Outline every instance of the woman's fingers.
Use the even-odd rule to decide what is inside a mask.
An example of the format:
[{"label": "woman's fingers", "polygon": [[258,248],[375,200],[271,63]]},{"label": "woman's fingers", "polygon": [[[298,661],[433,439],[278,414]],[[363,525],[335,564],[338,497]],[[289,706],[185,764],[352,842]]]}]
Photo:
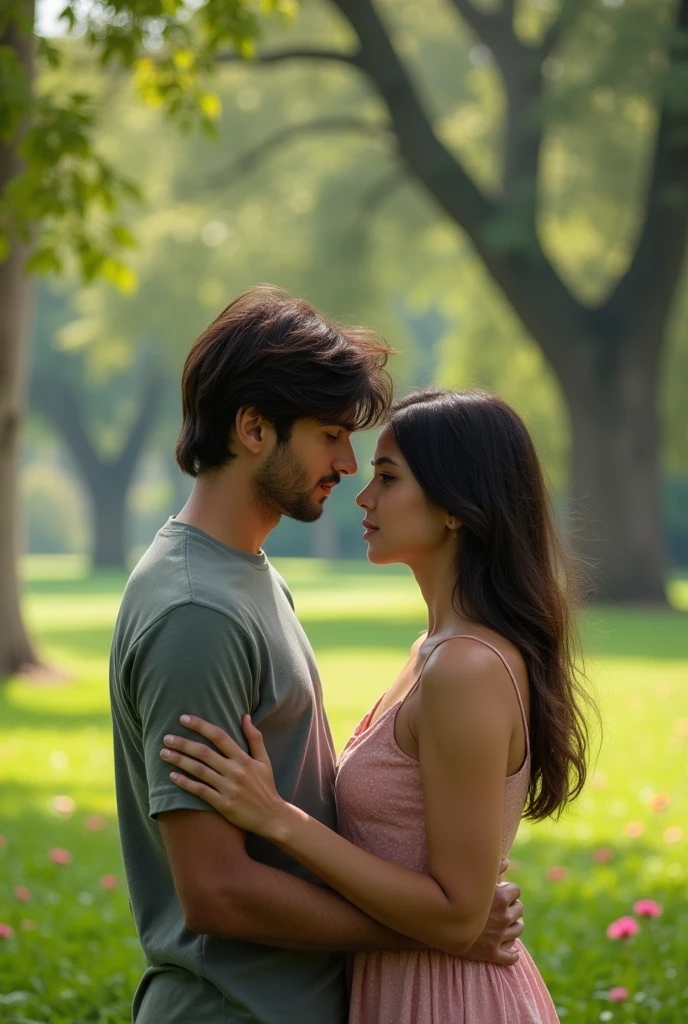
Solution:
[{"label": "woman's fingers", "polygon": [[223,770],[227,764],[227,759],[204,744],[199,743],[176,735],[169,734],[164,736],[163,742],[166,748],[169,748],[205,763],[219,774],[223,774]]},{"label": "woman's fingers", "polygon": [[198,733],[208,740],[227,757],[240,760],[248,758],[246,752],[222,729],[196,716],[190,715],[182,715],[179,720],[189,730]]},{"label": "woman's fingers", "polygon": [[223,776],[201,761],[196,760],[181,753],[181,752],[164,748],[161,752],[161,757],[168,763],[172,764],[193,776],[203,781],[217,790],[222,784]]},{"label": "woman's fingers", "polygon": [[222,797],[217,791],[201,782],[183,775],[175,772],[171,772],[170,777],[171,781],[180,788],[203,800],[219,812],[222,813]]},{"label": "woman's fingers", "polygon": [[507,927],[504,934],[504,943],[510,943],[521,936],[524,930],[524,923],[522,918],[519,918]]},{"label": "woman's fingers", "polygon": [[267,765],[271,765],[264,743],[262,733],[253,724],[249,715],[245,715],[242,721],[242,728],[249,744],[250,753],[253,758],[262,762]]}]

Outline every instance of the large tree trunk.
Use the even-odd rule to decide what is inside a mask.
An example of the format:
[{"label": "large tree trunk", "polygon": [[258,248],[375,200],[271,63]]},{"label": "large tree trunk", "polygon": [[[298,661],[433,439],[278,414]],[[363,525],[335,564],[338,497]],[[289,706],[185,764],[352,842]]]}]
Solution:
[{"label": "large tree trunk", "polygon": [[[18,510],[18,475],[20,428],[23,408],[27,357],[26,346],[29,305],[29,283],[23,269],[28,253],[28,243],[15,237],[8,257],[0,266],[0,678],[13,674],[22,668],[37,663],[37,657],[22,621],[17,568],[19,545]],[[7,46],[15,52],[31,81],[33,71],[33,39],[21,36],[15,23],[10,22],[0,39],[0,46]],[[0,194],[21,169],[15,146],[0,143]],[[32,10],[32,4],[26,2],[25,7]]]},{"label": "large tree trunk", "polygon": [[95,568],[123,568],[126,564],[127,551],[126,530],[126,503],[131,481],[118,467],[103,465],[100,473],[88,481],[92,509],[94,538],[92,559]]},{"label": "large tree trunk", "polygon": [[79,472],[90,499],[94,536],[92,556],[94,567],[126,568],[126,502],[138,462],[158,415],[165,384],[164,379],[154,367],[143,387],[139,410],[120,453],[115,459],[103,459],[91,441],[78,391],[69,381],[59,375],[35,372],[31,392],[33,405],[51,422],[64,442]]},{"label": "large tree trunk", "polygon": [[660,494],[659,437],[656,406],[657,370],[646,351],[616,354],[614,350],[588,358],[592,350],[581,341],[577,369],[565,382],[572,427],[572,541],[583,562],[584,577],[593,578],[596,598],[621,603],[665,604],[665,566]]}]

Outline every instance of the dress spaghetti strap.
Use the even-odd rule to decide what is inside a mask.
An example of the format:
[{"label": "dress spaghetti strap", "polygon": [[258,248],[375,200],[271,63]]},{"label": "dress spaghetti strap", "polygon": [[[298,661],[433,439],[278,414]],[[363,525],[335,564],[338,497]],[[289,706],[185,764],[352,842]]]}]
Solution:
[{"label": "dress spaghetti strap", "polygon": [[435,651],[443,644],[455,639],[468,639],[479,643],[493,651],[498,657],[504,666],[513,684],[516,694],[521,714],[525,737],[526,751],[526,760],[530,754],[530,744],[529,727],[521,694],[514,673],[503,654],[494,645],[479,637],[469,634],[457,634],[438,641],[434,646],[424,662],[415,684],[405,699],[417,688],[420,683],[424,669]]}]

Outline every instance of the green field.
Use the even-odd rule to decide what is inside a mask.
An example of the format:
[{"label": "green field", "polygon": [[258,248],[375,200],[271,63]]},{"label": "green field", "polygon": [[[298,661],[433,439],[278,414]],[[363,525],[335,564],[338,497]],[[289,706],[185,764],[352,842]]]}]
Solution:
[{"label": "green field", "polygon": [[[559,824],[523,825],[514,848],[511,875],[522,886],[526,908],[526,941],[547,980],[563,1021],[683,1024],[688,1018],[688,620],[688,585],[673,586],[674,612],[591,610],[583,621],[588,666],[605,719],[602,749],[585,794]],[[73,673],[68,685],[52,688],[11,683],[0,690],[0,920],[13,931],[0,941],[0,1020],[9,1024],[72,1024],[129,1021],[129,1003],[142,966],[122,880],[113,797],[107,693],[107,657],[110,635],[125,577],[118,575],[84,576],[78,560],[31,560],[26,564],[28,617],[48,659]],[[337,746],[341,747],[359,718],[393,677],[424,621],[412,579],[404,572],[373,570],[365,564],[290,560],[277,563],[293,589],[298,612],[317,652]],[[606,925],[625,914],[643,897],[662,904],[662,917],[640,921],[640,935],[626,942],[607,939]],[[627,1000],[611,1003],[606,995],[614,985],[628,988]],[[53,864],[49,853],[56,848],[70,851],[71,863]]]}]

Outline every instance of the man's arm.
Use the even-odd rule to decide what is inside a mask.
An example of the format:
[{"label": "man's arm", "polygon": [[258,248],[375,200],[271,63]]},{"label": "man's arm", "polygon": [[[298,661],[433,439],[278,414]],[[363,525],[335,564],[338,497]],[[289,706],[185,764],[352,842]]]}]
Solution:
[{"label": "man's arm", "polygon": [[[157,815],[175,886],[187,925],[192,931],[246,940],[282,948],[312,951],[363,951],[419,948],[420,944],[381,925],[331,891],[251,859],[245,851],[245,834],[215,813],[180,809]],[[509,949],[523,928],[520,918],[523,911],[517,885],[497,886],[491,912],[484,934],[467,954],[468,958],[490,961],[510,967],[519,956]]]},{"label": "man's arm", "polygon": [[162,835],[175,886],[187,926],[194,932],[237,938],[283,948],[314,951],[344,951],[417,948],[421,945],[380,925],[333,892],[250,858],[245,849],[245,834],[215,813],[185,810],[167,812],[158,816]]}]

